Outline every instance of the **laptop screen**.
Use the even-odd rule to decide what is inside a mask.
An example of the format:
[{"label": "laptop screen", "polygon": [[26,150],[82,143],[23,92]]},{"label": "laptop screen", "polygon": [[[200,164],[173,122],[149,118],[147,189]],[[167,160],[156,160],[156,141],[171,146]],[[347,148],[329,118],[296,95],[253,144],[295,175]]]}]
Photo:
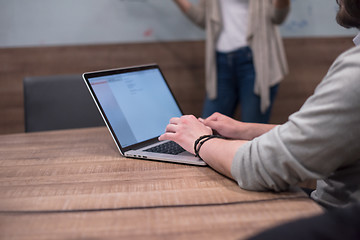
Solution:
[{"label": "laptop screen", "polygon": [[121,145],[122,148],[157,137],[163,133],[171,117],[180,117],[182,113],[175,100],[162,74],[156,66],[155,68],[132,71],[116,72],[112,75],[89,77],[87,78],[96,97],[113,131]]}]

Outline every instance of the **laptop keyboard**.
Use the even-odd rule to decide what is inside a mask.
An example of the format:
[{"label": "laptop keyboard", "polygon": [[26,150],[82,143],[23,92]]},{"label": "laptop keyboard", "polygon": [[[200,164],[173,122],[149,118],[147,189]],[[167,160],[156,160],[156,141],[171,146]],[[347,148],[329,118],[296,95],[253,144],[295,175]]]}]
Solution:
[{"label": "laptop keyboard", "polygon": [[181,146],[176,143],[172,141],[170,141],[165,143],[164,143],[150,148],[143,151],[151,152],[162,153],[170,154],[175,155],[176,155],[185,151]]}]

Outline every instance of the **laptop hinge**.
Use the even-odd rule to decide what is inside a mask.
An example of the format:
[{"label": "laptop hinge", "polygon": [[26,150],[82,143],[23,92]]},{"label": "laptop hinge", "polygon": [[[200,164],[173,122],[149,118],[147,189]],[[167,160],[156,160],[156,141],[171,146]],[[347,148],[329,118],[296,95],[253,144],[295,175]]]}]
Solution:
[{"label": "laptop hinge", "polygon": [[140,143],[129,146],[125,148],[124,147],[124,151],[135,150],[140,149],[146,146],[148,146],[152,144],[158,143],[160,141],[156,138],[154,138],[149,140],[148,140]]}]

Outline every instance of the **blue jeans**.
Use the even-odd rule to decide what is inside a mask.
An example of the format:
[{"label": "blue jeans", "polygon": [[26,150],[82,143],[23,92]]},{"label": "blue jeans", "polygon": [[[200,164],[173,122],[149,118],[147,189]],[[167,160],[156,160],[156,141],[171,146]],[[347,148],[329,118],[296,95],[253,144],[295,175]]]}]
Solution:
[{"label": "blue jeans", "polygon": [[270,106],[265,113],[262,113],[260,107],[260,97],[254,93],[255,75],[255,70],[253,62],[252,52],[249,47],[244,47],[229,53],[216,52],[217,68],[217,79],[218,83],[217,88],[217,99],[211,100],[206,97],[204,105],[202,117],[205,118],[216,112],[224,114],[233,118],[238,103],[240,106],[241,121],[245,122],[268,123],[269,121],[272,104],[278,89],[278,84],[270,89]]}]

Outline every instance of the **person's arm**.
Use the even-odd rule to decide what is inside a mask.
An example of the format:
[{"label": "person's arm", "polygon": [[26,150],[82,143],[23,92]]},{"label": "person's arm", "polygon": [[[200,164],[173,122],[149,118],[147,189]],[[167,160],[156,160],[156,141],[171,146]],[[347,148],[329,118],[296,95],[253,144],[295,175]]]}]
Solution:
[{"label": "person's arm", "polygon": [[159,137],[159,140],[168,140],[175,141],[190,153],[195,154],[194,149],[194,143],[201,136],[213,134],[213,130],[224,137],[231,138],[233,140],[214,138],[207,141],[200,148],[199,154],[202,159],[215,170],[231,178],[234,178],[231,174],[231,168],[234,157],[238,149],[249,140],[261,135],[275,127],[275,125],[265,124],[245,123],[237,121],[220,113],[215,113],[206,119],[198,119],[193,116],[183,116],[180,118],[172,118],[166,128],[166,132]]},{"label": "person's arm", "polygon": [[274,7],[278,9],[281,9],[290,7],[290,0],[274,0],[273,3]]},{"label": "person's arm", "polygon": [[288,14],[290,10],[290,0],[273,0],[272,6],[273,6],[272,10],[271,19],[272,23],[278,25],[282,24],[285,21]]},{"label": "person's arm", "polygon": [[251,140],[269,131],[277,125],[268,124],[248,123],[238,121],[219,113],[214,113],[209,117],[205,119],[199,119],[207,126],[208,126],[219,134],[225,137],[233,139],[244,140]]},{"label": "person's arm", "polygon": [[[357,77],[360,73],[360,65],[359,60],[360,48],[357,47],[340,56],[335,62],[323,80],[318,86],[313,94],[298,111],[290,116],[288,121],[246,144],[239,148],[233,160],[231,174],[237,181],[240,187],[250,190],[264,190],[271,189],[277,191],[285,190],[290,186],[309,179],[322,179],[333,174],[338,169],[345,168],[350,169],[359,159],[355,156],[360,156],[360,142],[358,141],[360,134],[359,124],[360,120],[360,114],[354,114],[360,107],[360,90]],[[338,175],[339,179],[346,179]],[[347,172],[353,174],[350,170]]]},{"label": "person's arm", "polygon": [[184,13],[187,13],[192,5],[188,0],[174,0],[174,1]]},{"label": "person's arm", "polygon": [[[200,137],[206,135],[210,135],[213,133],[210,127],[204,125],[203,123],[193,116],[183,116],[180,118],[172,118],[166,128],[166,132],[158,138],[160,141],[167,140],[175,141],[190,153],[195,154],[194,149],[194,142]],[[227,140],[214,138],[205,142],[202,146],[199,152],[200,157],[208,164],[217,171],[231,178],[231,167],[233,159],[238,148],[242,146],[247,141],[233,140]]]},{"label": "person's arm", "polygon": [[233,160],[237,151],[241,146],[247,142],[243,140],[228,140],[222,139],[214,138],[205,142],[202,146],[199,152],[199,156],[210,166],[215,170],[224,175],[230,178],[234,179],[231,173],[231,168]]},{"label": "person's arm", "polygon": [[206,0],[199,0],[198,4],[193,4],[187,0],[174,0],[175,3],[188,18],[197,25],[202,28],[205,29],[206,25],[205,14],[205,8]]}]

